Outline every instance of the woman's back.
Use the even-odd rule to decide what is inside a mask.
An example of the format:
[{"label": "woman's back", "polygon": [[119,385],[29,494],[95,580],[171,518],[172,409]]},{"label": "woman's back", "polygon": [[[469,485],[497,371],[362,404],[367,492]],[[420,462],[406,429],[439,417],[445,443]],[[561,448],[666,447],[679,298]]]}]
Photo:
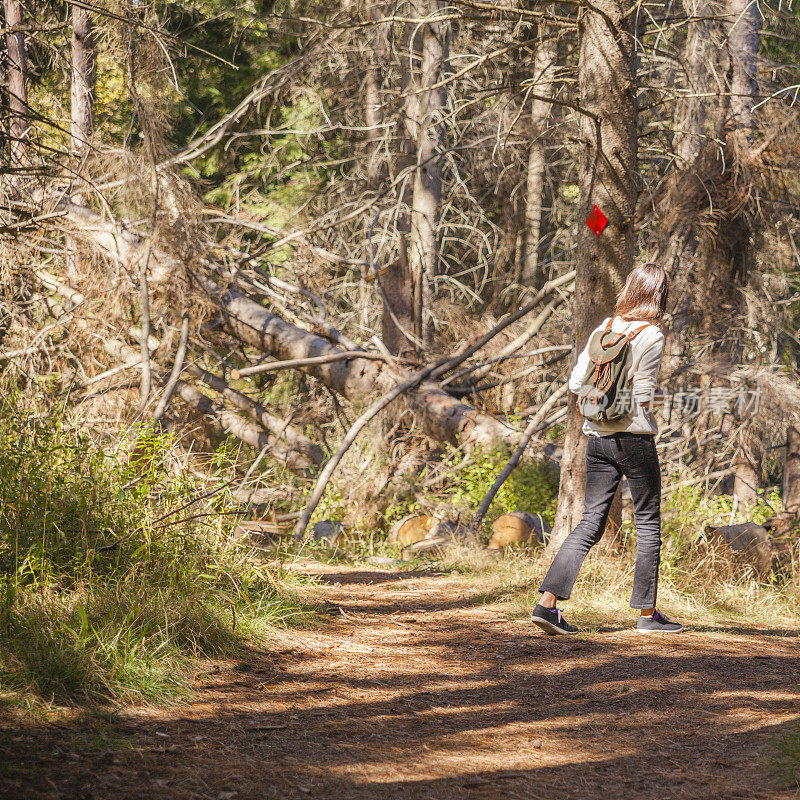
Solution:
[{"label": "woman's back", "polygon": [[[630,407],[630,414],[612,422],[584,422],[583,430],[586,434],[603,436],[619,432],[655,434],[659,431],[651,410],[642,409],[642,403],[651,402],[657,387],[657,375],[664,349],[664,335],[656,325],[649,323],[631,342],[631,355],[628,375],[620,401]],[[588,343],[595,333],[605,328],[609,320],[608,316],[591,334],[570,376],[569,385],[570,392],[577,393],[591,364]],[[646,323],[640,320],[625,320],[621,317],[614,316],[611,327],[612,332],[627,334]]]}]

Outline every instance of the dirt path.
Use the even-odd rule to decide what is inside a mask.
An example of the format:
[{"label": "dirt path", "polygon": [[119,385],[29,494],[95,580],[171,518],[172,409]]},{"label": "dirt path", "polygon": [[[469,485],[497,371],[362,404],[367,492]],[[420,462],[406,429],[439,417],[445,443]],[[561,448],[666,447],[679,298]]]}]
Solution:
[{"label": "dirt path", "polygon": [[800,717],[800,650],[797,632],[716,628],[666,638],[615,630],[566,640],[540,636],[528,623],[508,620],[484,604],[468,582],[427,574],[364,571],[318,564],[323,583],[314,591],[341,609],[321,630],[287,632],[276,653],[200,677],[198,700],[176,709],[142,710],[125,714],[125,747],[80,752],[63,730],[22,731],[7,740],[25,761],[26,778],[0,784],[0,796],[10,798],[157,798],[229,800],[251,798],[428,798],[617,800],[630,798],[654,800],[798,797],[799,792],[775,790],[765,764],[772,742]]}]

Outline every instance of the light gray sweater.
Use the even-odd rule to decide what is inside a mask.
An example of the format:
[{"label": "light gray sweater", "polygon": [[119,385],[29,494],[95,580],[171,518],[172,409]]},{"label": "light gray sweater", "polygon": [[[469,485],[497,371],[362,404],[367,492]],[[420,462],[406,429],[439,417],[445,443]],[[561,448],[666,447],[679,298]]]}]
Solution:
[{"label": "light gray sweater", "polygon": [[[656,380],[664,349],[664,335],[656,325],[650,324],[635,337],[631,344],[631,361],[626,386],[632,394],[631,403],[632,408],[631,413],[613,422],[605,423],[596,423],[584,420],[583,430],[587,435],[605,436],[618,432],[655,434],[659,431],[652,413],[642,408],[641,404],[652,400],[657,388]],[[576,395],[590,365],[588,342],[580,355],[569,379],[569,390]],[[616,333],[627,333],[643,324],[643,321],[627,321],[615,316],[612,323],[612,331]],[[607,317],[592,333],[604,328],[608,321]]]}]

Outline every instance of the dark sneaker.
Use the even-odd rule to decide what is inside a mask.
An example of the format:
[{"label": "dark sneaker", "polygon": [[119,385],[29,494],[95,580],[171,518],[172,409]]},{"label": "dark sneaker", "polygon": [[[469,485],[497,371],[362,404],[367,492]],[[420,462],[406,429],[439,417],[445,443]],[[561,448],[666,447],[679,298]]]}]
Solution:
[{"label": "dark sneaker", "polygon": [[684,627],[681,623],[671,622],[666,616],[655,610],[651,617],[640,616],[637,622],[636,631],[640,633],[647,633],[660,632],[675,633],[683,631]]},{"label": "dark sneaker", "polygon": [[569,635],[577,633],[578,629],[574,626],[567,623],[558,609],[549,609],[539,604],[537,604],[532,614],[532,622],[542,629],[543,632],[548,635]]}]

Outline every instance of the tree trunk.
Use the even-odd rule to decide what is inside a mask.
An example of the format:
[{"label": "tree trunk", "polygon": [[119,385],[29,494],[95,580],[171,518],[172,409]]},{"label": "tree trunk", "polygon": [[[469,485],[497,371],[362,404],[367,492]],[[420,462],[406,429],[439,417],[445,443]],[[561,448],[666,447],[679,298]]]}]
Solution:
[{"label": "tree trunk", "polygon": [[709,138],[706,129],[707,112],[710,99],[705,96],[713,70],[713,50],[718,46],[715,40],[715,33],[719,26],[717,21],[707,17],[712,13],[709,0],[685,0],[684,5],[688,16],[686,39],[684,47],[683,62],[685,66],[685,89],[688,95],[676,106],[675,121],[674,151],[678,160],[677,167],[681,169],[694,165],[704,145]]},{"label": "tree trunk", "polygon": [[787,431],[787,437],[782,486],[783,510],[787,512],[800,513],[800,429],[796,426],[790,426]]},{"label": "tree trunk", "polygon": [[405,236],[399,238],[399,248],[397,261],[387,271],[382,279],[385,296],[382,300],[383,304],[382,321],[382,339],[388,350],[395,355],[412,356],[420,353],[415,336],[414,291],[414,279],[410,268]]},{"label": "tree trunk", "polygon": [[[22,31],[6,34],[6,43],[8,58],[6,74],[9,99],[9,133],[11,141],[12,166],[22,166],[26,164],[27,145],[26,141],[29,125],[28,110],[27,63],[25,37]],[[5,10],[5,23],[8,28],[22,27],[23,22],[23,10],[21,0],[4,0]]]},{"label": "tree trunk", "polygon": [[84,8],[72,5],[72,31],[71,46],[72,52],[71,75],[71,123],[72,153],[80,160],[88,149],[94,126],[94,106],[95,56],[92,19],[90,13]]},{"label": "tree trunk", "polygon": [[[580,12],[579,88],[581,107],[590,113],[581,115],[580,209],[576,261],[576,286],[573,304],[572,344],[575,361],[594,327],[613,310],[616,296],[633,267],[634,253],[634,214],[636,202],[637,134],[635,33],[636,20],[635,7],[631,0],[598,0]],[[573,401],[569,405],[566,435],[561,465],[558,505],[550,548],[557,548],[580,518],[585,490],[585,438],[581,432],[582,419]],[[583,222],[595,203],[609,219],[606,228],[598,238]]]},{"label": "tree trunk", "polygon": [[[535,287],[541,283],[539,258],[546,159],[547,127],[552,105],[544,99],[533,98],[531,113],[531,143],[528,157],[524,247],[522,282],[525,287]],[[545,98],[553,96],[557,54],[557,43],[553,34],[546,26],[542,26],[542,38],[537,48],[534,60],[535,93]]]},{"label": "tree trunk", "polygon": [[730,55],[730,106],[732,121],[731,137],[739,158],[747,158],[752,144],[754,100],[758,92],[758,86],[756,74],[761,14],[758,4],[749,0],[726,0],[726,30],[728,51]]},{"label": "tree trunk", "polygon": [[[84,8],[72,5],[71,67],[71,151],[77,163],[75,167],[76,172],[80,171],[82,162],[88,152],[94,126],[95,55],[92,20],[89,12]],[[74,283],[81,277],[81,260],[78,250],[78,240],[68,235],[65,240],[67,255],[67,273],[70,281]],[[74,193],[73,198],[76,202],[86,203],[80,193]]]},{"label": "tree trunk", "polygon": [[[427,346],[433,339],[433,317],[432,312],[433,288],[438,259],[437,237],[442,188],[441,151],[441,117],[445,109],[446,95],[443,87],[433,88],[442,78],[449,56],[450,27],[448,23],[435,21],[421,25],[409,23],[409,35],[403,59],[405,71],[403,86],[405,94],[404,127],[411,144],[408,157],[413,153],[414,173],[410,207],[408,256],[409,266],[414,282],[415,333]],[[434,16],[446,7],[441,0],[431,0],[430,5],[413,5],[415,16]]]},{"label": "tree trunk", "polygon": [[[367,44],[367,55],[368,61],[364,79],[364,118],[367,129],[366,138],[368,143],[366,173],[367,191],[377,193],[386,175],[385,163],[381,145],[384,135],[381,90],[383,79],[382,65],[385,61],[387,50],[383,26],[373,24],[370,31]],[[359,311],[361,324],[366,328],[369,323],[372,272],[371,265],[367,264],[363,269],[360,284]],[[373,258],[379,244],[373,240],[372,220],[367,219],[365,223],[365,236],[367,243],[366,262]],[[365,5],[365,15],[372,20],[379,15],[378,5],[368,0]],[[387,279],[383,279],[383,285],[388,297],[390,293],[386,287]],[[384,331],[383,341],[392,352],[398,353],[387,344]],[[384,317],[388,316],[384,307]]]},{"label": "tree trunk", "polygon": [[684,55],[688,96],[677,108],[675,150],[681,168],[667,183],[657,210],[661,235],[657,255],[672,278],[673,323],[667,337],[667,353],[671,364],[679,357],[679,342],[685,340],[685,333],[693,324],[709,337],[717,353],[734,355],[737,348],[735,320],[741,309],[741,288],[748,275],[752,210],[756,203],[750,169],[754,101],[757,91],[755,74],[760,16],[757,6],[744,0],[725,0],[720,16],[716,2],[697,0],[691,10]]}]

